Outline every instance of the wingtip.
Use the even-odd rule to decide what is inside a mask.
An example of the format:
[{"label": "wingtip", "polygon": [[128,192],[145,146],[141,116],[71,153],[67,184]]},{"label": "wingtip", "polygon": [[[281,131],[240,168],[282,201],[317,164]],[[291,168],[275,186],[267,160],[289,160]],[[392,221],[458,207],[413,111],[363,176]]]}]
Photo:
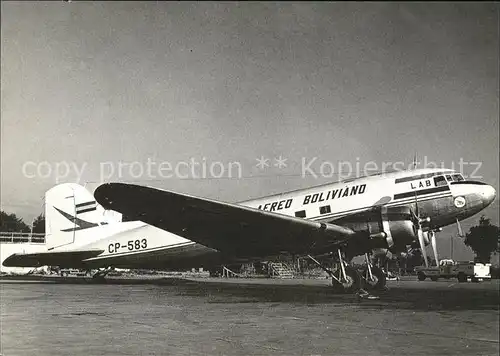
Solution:
[{"label": "wingtip", "polygon": [[121,192],[128,187],[135,187],[134,185],[125,183],[115,182],[107,182],[109,183],[104,183],[100,185],[95,189],[94,193],[94,197],[98,203],[106,209],[110,209],[113,204],[114,198],[111,197],[119,197]]},{"label": "wingtip", "polygon": [[104,183],[97,187],[95,191],[94,192],[94,197],[98,203],[104,207],[106,209],[113,204],[108,194],[110,190],[110,187],[112,190],[113,183]]}]

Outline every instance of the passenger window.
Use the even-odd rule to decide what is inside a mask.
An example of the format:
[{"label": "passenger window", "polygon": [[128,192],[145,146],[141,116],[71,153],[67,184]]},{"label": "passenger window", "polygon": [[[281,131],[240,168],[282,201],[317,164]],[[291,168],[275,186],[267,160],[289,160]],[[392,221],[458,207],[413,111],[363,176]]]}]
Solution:
[{"label": "passenger window", "polygon": [[452,182],[453,180],[451,175],[446,175],[446,179],[448,182]]},{"label": "passenger window", "polygon": [[462,175],[460,174],[457,174],[453,175],[454,182],[455,181],[459,182],[460,181],[464,181],[464,179]]},{"label": "passenger window", "polygon": [[320,214],[324,214],[332,212],[331,211],[331,209],[329,205],[325,206],[320,207]]},{"label": "passenger window", "polygon": [[295,216],[297,217],[304,218],[306,217],[306,213],[305,210],[303,210],[295,212]]},{"label": "passenger window", "polygon": [[447,185],[446,178],[445,180],[444,176],[437,176],[439,177],[435,177],[434,180],[436,186],[443,186]]}]

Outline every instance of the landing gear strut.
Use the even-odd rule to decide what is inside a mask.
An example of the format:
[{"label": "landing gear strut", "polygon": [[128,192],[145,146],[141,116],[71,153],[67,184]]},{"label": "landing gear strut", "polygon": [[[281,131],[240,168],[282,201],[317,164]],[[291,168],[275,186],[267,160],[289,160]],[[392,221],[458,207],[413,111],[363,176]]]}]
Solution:
[{"label": "landing gear strut", "polygon": [[362,289],[361,280],[360,276],[357,270],[356,270],[344,261],[343,255],[340,249],[337,250],[338,262],[336,267],[334,271],[333,270],[331,275],[332,279],[332,285],[334,289],[340,290],[346,293],[354,293],[358,292]]},{"label": "landing gear strut", "polygon": [[92,276],[93,279],[97,281],[105,281],[105,277],[108,273],[112,271],[113,268],[111,267],[107,267],[109,268],[98,269],[96,273]]},{"label": "landing gear strut", "polygon": [[332,281],[332,287],[336,290],[346,293],[357,293],[361,296],[366,296],[370,294],[363,290],[363,280],[357,270],[350,266],[345,260],[341,250],[337,250],[337,255],[335,259],[335,265],[333,270],[325,266],[319,262],[310,255],[307,256],[321,268],[328,273]]},{"label": "landing gear strut", "polygon": [[352,267],[348,265],[344,265],[340,263],[341,268],[337,268],[332,275],[332,287],[336,290],[342,291],[346,293],[356,293],[362,291],[361,278],[357,270]]},{"label": "landing gear strut", "polygon": [[387,290],[386,283],[386,277],[384,273],[381,268],[377,267],[372,264],[368,253],[366,253],[365,258],[367,266],[362,272],[361,275],[365,282],[368,289],[375,290]]}]

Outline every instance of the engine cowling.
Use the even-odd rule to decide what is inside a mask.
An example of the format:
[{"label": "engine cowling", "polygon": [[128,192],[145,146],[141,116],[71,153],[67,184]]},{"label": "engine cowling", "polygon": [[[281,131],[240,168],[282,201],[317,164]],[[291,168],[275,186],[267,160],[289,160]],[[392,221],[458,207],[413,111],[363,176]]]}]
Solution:
[{"label": "engine cowling", "polygon": [[378,248],[387,249],[393,252],[397,252],[406,251],[406,246],[415,242],[418,238],[416,227],[413,221],[413,215],[410,207],[387,207],[383,206],[364,215],[356,217],[356,221],[348,221],[346,218],[341,225],[346,225],[357,232],[361,233],[365,236],[369,236],[369,248],[374,249]]},{"label": "engine cowling", "polygon": [[413,221],[413,216],[410,207],[393,207],[389,208],[385,207],[381,207],[380,212],[380,219],[382,227],[382,231],[386,234],[385,242],[387,243],[387,247],[392,251],[406,251],[406,246],[412,244],[418,237],[416,227]]}]

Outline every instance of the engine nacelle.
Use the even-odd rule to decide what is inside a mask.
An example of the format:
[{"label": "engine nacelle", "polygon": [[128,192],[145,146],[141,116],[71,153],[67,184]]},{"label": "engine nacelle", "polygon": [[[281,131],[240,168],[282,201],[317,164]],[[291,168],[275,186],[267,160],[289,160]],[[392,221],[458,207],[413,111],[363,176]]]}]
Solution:
[{"label": "engine nacelle", "polygon": [[410,244],[418,238],[415,224],[412,220],[412,213],[409,207],[393,207],[389,208],[385,207],[381,207],[380,212],[380,216],[383,232],[387,234],[386,239],[387,246],[393,251],[406,251],[406,246]]},{"label": "engine nacelle", "polygon": [[397,252],[406,251],[406,246],[411,244],[418,239],[416,227],[413,221],[413,215],[409,207],[387,207],[383,206],[378,209],[368,212],[362,216],[357,216],[355,221],[348,218],[342,219],[341,224],[349,227],[355,231],[369,237],[369,244],[370,249],[381,248],[388,249],[393,252]]}]

